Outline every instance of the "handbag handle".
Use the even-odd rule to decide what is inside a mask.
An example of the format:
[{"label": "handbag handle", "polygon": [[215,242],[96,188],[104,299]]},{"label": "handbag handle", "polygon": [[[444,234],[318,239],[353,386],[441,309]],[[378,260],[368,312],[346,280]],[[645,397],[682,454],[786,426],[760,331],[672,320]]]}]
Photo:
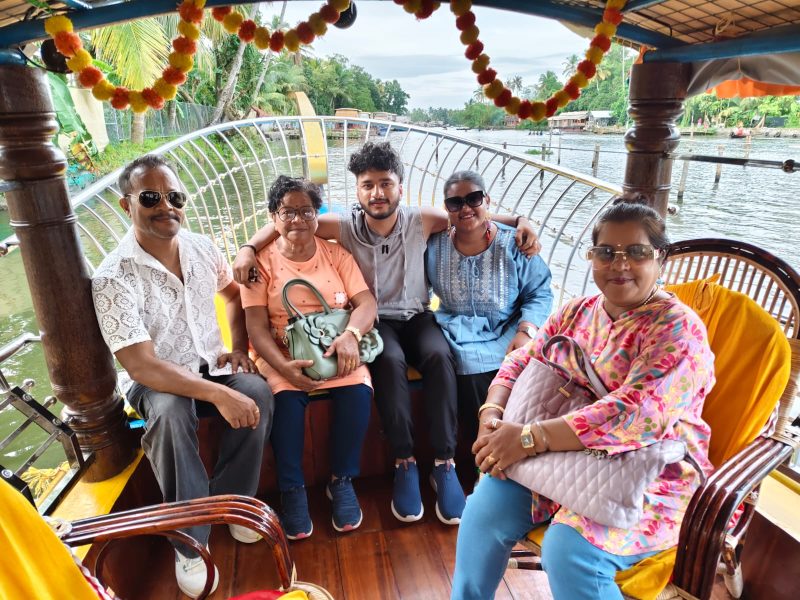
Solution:
[{"label": "handbag handle", "polygon": [[325,314],[330,314],[332,310],[318,289],[310,282],[306,280],[297,278],[286,281],[282,291],[282,301],[285,309],[289,317],[289,323],[304,317],[304,314],[298,310],[296,306],[288,299],[288,292],[290,288],[296,285],[301,285],[306,287],[317,297],[323,309]]},{"label": "handbag handle", "polygon": [[576,340],[568,336],[559,334],[549,338],[542,348],[542,355],[544,362],[554,369],[564,374],[570,382],[572,379],[572,375],[564,367],[553,362],[546,358],[545,354],[553,344],[561,342],[568,342],[577,358],[578,365],[586,376],[594,392],[598,398],[602,398],[609,393],[599,376],[594,369],[591,363]]}]

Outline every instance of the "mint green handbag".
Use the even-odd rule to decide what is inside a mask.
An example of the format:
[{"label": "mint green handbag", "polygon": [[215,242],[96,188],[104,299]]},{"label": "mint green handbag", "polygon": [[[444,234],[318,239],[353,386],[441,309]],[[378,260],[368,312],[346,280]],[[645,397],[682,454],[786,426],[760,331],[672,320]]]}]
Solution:
[{"label": "mint green handbag", "polygon": [[[350,311],[342,309],[331,309],[317,288],[307,280],[295,278],[286,282],[282,291],[282,302],[289,318],[286,330],[286,341],[292,360],[314,360],[313,366],[302,369],[310,379],[319,380],[332,378],[337,375],[338,363],[336,356],[324,357],[324,353],[333,342],[346,329],[350,316]],[[315,294],[323,308],[323,312],[304,314],[299,311],[288,298],[288,291],[295,285],[305,286]],[[359,346],[360,362],[371,363],[383,350],[383,342],[377,330],[374,328],[363,334]]]}]

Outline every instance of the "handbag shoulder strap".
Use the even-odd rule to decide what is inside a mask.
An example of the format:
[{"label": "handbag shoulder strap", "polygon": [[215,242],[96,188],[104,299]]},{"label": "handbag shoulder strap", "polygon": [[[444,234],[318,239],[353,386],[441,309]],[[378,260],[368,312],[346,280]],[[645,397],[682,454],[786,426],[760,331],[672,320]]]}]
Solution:
[{"label": "handbag shoulder strap", "polygon": [[598,398],[603,397],[609,393],[590,361],[583,351],[580,345],[574,338],[561,334],[550,337],[545,343],[542,349],[542,355],[545,362],[550,366],[562,372],[563,368],[547,359],[545,354],[553,344],[565,342],[569,343],[571,348],[577,359],[578,365],[589,380],[590,384]]},{"label": "handbag shoulder strap", "polygon": [[282,301],[285,309],[289,317],[290,321],[300,318],[304,316],[288,298],[288,292],[290,288],[296,285],[301,285],[309,289],[318,299],[326,314],[331,313],[331,308],[325,300],[319,290],[310,282],[306,280],[298,278],[294,278],[286,282],[282,290]]}]

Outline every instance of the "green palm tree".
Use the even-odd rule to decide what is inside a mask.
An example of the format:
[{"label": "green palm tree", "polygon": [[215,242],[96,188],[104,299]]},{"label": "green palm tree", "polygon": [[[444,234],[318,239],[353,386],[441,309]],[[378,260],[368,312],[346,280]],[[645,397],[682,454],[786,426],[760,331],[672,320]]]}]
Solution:
[{"label": "green palm tree", "polygon": [[565,79],[568,80],[576,71],[579,63],[581,59],[575,54],[568,56],[562,64],[563,68],[562,73]]},{"label": "green palm tree", "polygon": [[517,75],[510,78],[506,86],[513,92],[517,94],[521,92],[524,87],[524,83],[522,77]]}]

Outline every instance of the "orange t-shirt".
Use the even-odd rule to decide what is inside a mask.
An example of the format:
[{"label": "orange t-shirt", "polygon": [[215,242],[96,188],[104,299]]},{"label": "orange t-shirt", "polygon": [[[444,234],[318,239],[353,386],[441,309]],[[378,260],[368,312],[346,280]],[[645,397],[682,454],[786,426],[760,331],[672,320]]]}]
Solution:
[{"label": "orange t-shirt", "polygon": [[[304,262],[294,262],[283,256],[278,249],[277,242],[273,242],[263,248],[256,256],[260,277],[258,282],[251,284],[249,288],[241,287],[241,299],[243,307],[266,306],[269,313],[271,333],[278,346],[288,359],[288,349],[284,341],[288,315],[282,303],[282,292],[285,282],[295,278],[304,279],[312,283],[319,291],[331,308],[343,308],[349,304],[350,298],[369,289],[352,255],[338,244],[316,238],[316,252],[312,258]],[[314,294],[303,286],[294,286],[289,293],[289,299],[302,313],[321,312],[323,308]],[[316,389],[322,389],[359,384],[371,385],[371,379],[367,367],[362,365],[346,377],[329,379]],[[260,357],[256,357],[256,364],[260,371],[267,379],[274,394],[284,391],[297,389]]]}]

